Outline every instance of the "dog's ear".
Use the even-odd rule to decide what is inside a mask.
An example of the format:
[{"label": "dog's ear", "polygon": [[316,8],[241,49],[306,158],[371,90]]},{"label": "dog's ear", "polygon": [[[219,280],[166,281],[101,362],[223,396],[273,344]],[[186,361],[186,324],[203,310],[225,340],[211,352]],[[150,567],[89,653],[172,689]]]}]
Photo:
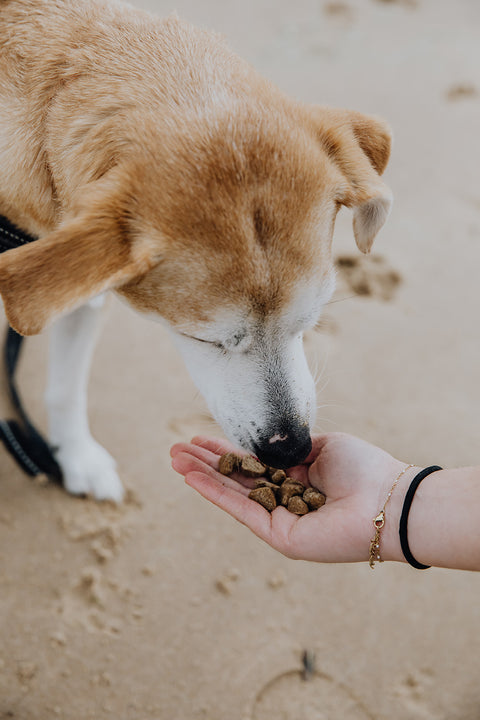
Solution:
[{"label": "dog's ear", "polygon": [[22,335],[36,334],[58,316],[77,307],[98,294],[122,285],[143,274],[154,264],[151,250],[147,242],[132,238],[125,212],[116,194],[109,188],[107,194],[97,187],[88,189],[83,197],[82,206],[56,230],[41,239],[0,255],[0,290],[7,318],[11,326]]},{"label": "dog's ear", "polygon": [[316,136],[329,157],[339,170],[345,182],[340,184],[337,197],[339,202],[353,209],[353,228],[357,245],[362,252],[368,253],[372,246],[374,238],[387,219],[392,205],[392,195],[390,190],[380,178],[388,162],[391,150],[392,136],[390,128],[382,119],[357,112],[314,106],[309,106],[308,112]]}]

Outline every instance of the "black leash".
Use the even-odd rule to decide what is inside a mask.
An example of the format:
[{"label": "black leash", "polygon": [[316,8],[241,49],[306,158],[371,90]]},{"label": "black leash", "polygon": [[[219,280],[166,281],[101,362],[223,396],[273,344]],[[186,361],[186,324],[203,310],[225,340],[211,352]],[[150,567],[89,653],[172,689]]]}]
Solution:
[{"label": "black leash", "polygon": [[38,239],[33,236],[21,230],[12,223],[5,217],[0,215],[0,252],[4,252],[16,248],[34,241]]},{"label": "black leash", "polygon": [[[0,420],[0,439],[21,468],[32,477],[45,473],[52,481],[62,484],[62,475],[60,467],[55,459],[53,449],[36,429],[26,413],[15,382],[15,375],[24,338],[9,327],[4,342],[4,362],[10,399],[19,419],[10,419]],[[0,215],[0,252],[9,251],[38,239],[21,230],[4,217]]]}]

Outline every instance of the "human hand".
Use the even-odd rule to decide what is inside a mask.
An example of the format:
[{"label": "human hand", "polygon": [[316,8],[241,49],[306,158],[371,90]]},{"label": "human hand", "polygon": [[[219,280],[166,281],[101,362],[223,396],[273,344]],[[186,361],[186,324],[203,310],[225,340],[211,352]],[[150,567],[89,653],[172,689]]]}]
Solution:
[{"label": "human hand", "polygon": [[[288,557],[321,562],[352,562],[368,560],[370,541],[374,534],[373,519],[383,506],[393,483],[406,465],[384,451],[356,437],[341,433],[331,433],[313,436],[311,453],[302,464],[288,470],[288,474],[304,484],[316,488],[326,495],[326,504],[316,511],[300,517],[279,506],[271,513],[247,496],[254,482],[238,473],[226,478],[218,472],[218,462],[222,453],[237,450],[226,441],[202,436],[194,438],[191,444],[181,443],[174,445],[171,450],[173,468],[185,477],[187,484],[252,530],[257,536]],[[401,559],[396,531],[397,523],[388,521],[390,512],[395,519],[400,509],[395,506],[395,492],[386,510],[387,520],[381,536],[381,559]]]}]

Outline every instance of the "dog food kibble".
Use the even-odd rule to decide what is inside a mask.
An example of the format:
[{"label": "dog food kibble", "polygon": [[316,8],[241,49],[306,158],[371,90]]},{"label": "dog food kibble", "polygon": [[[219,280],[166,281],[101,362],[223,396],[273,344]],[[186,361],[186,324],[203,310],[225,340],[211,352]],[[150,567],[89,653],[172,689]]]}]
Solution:
[{"label": "dog food kibble", "polygon": [[287,508],[290,499],[295,496],[302,496],[305,490],[305,486],[301,483],[286,480],[279,488],[278,493],[279,504]]},{"label": "dog food kibble", "polygon": [[260,504],[270,512],[274,510],[277,505],[275,494],[271,488],[267,487],[260,487],[255,489],[250,492],[248,497],[253,500]]},{"label": "dog food kibble", "polygon": [[325,495],[324,495],[317,490],[313,488],[307,488],[303,494],[303,499],[307,504],[310,510],[317,510],[325,504],[326,499]]},{"label": "dog food kibble", "polygon": [[306,502],[299,496],[292,496],[288,502],[287,509],[294,514],[303,515],[307,514],[309,512],[309,508]]},{"label": "dog food kibble", "polygon": [[265,475],[267,468],[262,463],[251,456],[244,456],[241,460],[241,472],[246,476],[251,478],[255,478],[260,477]]},{"label": "dog food kibble", "polygon": [[219,472],[222,474],[227,476],[240,469],[241,462],[241,458],[233,453],[225,453],[220,457],[219,464]]},{"label": "dog food kibble", "polygon": [[257,502],[271,512],[280,504],[291,512],[298,515],[303,515],[321,508],[326,500],[326,496],[314,488],[307,488],[300,482],[287,476],[284,470],[266,466],[252,456],[238,456],[233,453],[226,453],[219,459],[219,471],[225,475],[230,475],[234,472],[240,472],[247,477],[253,478],[255,487],[250,492],[248,497]]},{"label": "dog food kibble", "polygon": [[255,481],[255,488],[266,487],[271,488],[274,492],[276,496],[279,489],[279,487],[275,484],[269,481],[264,478],[256,478]]},{"label": "dog food kibble", "polygon": [[286,479],[287,477],[285,471],[280,469],[269,468],[270,472],[270,478],[273,483],[277,485],[281,485]]}]

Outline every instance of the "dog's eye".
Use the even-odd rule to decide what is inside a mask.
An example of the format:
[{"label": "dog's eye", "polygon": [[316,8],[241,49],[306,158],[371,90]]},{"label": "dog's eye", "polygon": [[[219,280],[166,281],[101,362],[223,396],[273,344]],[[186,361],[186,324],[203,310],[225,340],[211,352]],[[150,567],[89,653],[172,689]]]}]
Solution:
[{"label": "dog's eye", "polygon": [[199,342],[210,345],[220,350],[225,351],[225,346],[220,342],[215,341],[211,341],[184,333],[182,333],[184,336]]},{"label": "dog's eye", "polygon": [[201,342],[208,343],[206,344],[210,345],[223,354],[227,354],[227,348],[222,343],[217,341],[213,341],[201,340]]},{"label": "dog's eye", "polygon": [[223,353],[226,353],[227,351],[226,347],[220,342],[216,341],[210,341],[202,339],[196,338],[194,338],[202,342],[212,346]]}]

